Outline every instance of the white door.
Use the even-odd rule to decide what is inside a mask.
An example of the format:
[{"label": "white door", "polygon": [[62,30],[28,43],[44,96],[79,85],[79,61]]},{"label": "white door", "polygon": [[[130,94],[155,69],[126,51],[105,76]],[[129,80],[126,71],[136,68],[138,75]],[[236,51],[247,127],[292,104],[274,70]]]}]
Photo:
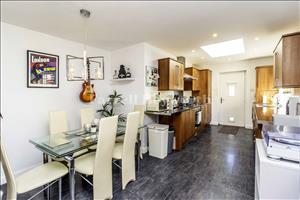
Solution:
[{"label": "white door", "polygon": [[228,125],[245,127],[245,123],[245,80],[244,82],[245,72],[240,70],[239,72],[235,72],[221,73],[220,76],[220,100],[219,98],[220,104],[220,114],[219,123],[223,125]]}]

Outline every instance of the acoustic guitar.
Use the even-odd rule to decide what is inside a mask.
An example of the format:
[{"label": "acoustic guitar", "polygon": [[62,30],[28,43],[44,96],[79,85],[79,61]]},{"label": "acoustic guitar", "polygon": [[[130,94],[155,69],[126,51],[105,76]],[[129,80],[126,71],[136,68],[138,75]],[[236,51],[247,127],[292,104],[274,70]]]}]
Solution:
[{"label": "acoustic guitar", "polygon": [[88,58],[87,60],[87,80],[84,81],[82,85],[82,90],[80,94],[80,100],[84,102],[91,102],[96,98],[96,94],[93,87],[95,86],[92,83],[91,85],[90,78],[90,62]]}]

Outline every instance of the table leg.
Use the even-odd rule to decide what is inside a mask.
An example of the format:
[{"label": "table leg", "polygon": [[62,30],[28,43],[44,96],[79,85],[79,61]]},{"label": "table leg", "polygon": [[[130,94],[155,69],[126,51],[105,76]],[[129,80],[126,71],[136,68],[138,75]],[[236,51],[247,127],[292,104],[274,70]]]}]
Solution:
[{"label": "table leg", "polygon": [[43,161],[44,165],[46,163],[48,163],[48,155],[45,153],[43,153]]},{"label": "table leg", "polygon": [[75,200],[75,173],[74,162],[74,158],[70,158],[72,159],[69,159],[69,182],[70,192],[71,200]]},{"label": "table leg", "polygon": [[[50,198],[50,187],[48,187],[44,192],[44,196],[47,196],[47,200],[51,199]],[[49,162],[48,157],[49,156],[45,153],[43,153],[43,163],[45,164]],[[49,184],[46,185],[49,186]]]}]

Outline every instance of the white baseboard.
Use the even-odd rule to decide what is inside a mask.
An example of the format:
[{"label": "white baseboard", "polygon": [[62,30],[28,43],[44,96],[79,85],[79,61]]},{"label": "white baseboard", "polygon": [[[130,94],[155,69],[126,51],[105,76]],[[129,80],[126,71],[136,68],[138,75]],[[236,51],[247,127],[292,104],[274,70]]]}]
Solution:
[{"label": "white baseboard", "polygon": [[218,125],[220,124],[216,121],[212,121],[211,120],[210,125]]},{"label": "white baseboard", "polygon": [[[37,163],[26,168],[18,171],[15,173],[13,174],[16,176],[20,175],[21,174],[34,168],[35,167],[36,167],[42,164],[43,163],[38,162],[40,163]],[[6,183],[6,179],[4,174],[4,170],[3,172],[1,167],[1,173],[3,176],[2,175],[0,181],[0,185],[2,185]]]},{"label": "white baseboard", "polygon": [[253,125],[251,124],[245,124],[245,128],[248,129],[253,129]]},{"label": "white baseboard", "polygon": [[146,145],[145,147],[141,147],[140,149],[143,154],[147,153],[148,151],[148,147]]}]

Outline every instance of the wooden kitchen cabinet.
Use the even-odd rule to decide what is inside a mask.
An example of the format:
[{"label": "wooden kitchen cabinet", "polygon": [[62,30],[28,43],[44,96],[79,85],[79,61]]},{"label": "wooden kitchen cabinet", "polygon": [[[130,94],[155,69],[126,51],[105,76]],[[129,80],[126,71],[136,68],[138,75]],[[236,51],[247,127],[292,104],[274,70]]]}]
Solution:
[{"label": "wooden kitchen cabinet", "polygon": [[205,69],[203,70],[199,70],[199,96],[202,103],[211,103],[211,98],[212,80],[212,73],[209,69]]},{"label": "wooden kitchen cabinet", "polygon": [[200,89],[200,76],[199,78],[200,73],[199,70],[193,67],[188,67],[190,68],[185,68],[184,72],[187,74],[188,74],[198,79],[196,80],[184,80],[184,90],[191,91],[199,91]]},{"label": "wooden kitchen cabinet", "polygon": [[186,121],[185,122],[185,139],[184,143],[186,143],[189,139],[193,137],[195,133],[195,112],[192,108],[191,110],[184,112]]},{"label": "wooden kitchen cabinet", "polygon": [[272,96],[274,96],[278,91],[275,87],[274,89],[273,74],[273,66],[259,66],[261,67],[256,67],[256,103],[263,103],[263,96],[266,96],[267,98],[267,102],[264,103],[271,103],[272,101]]},{"label": "wooden kitchen cabinet", "polygon": [[191,109],[169,116],[159,116],[159,123],[162,124],[172,125],[174,127],[176,140],[175,147],[176,150],[181,150],[187,141],[193,137],[195,133],[195,110]]},{"label": "wooden kitchen cabinet", "polygon": [[158,71],[159,75],[158,90],[183,90],[184,88],[184,77],[183,79],[184,73],[184,68],[183,64],[177,61],[170,58],[165,58],[163,59],[159,59],[158,62]]},{"label": "wooden kitchen cabinet", "polygon": [[300,87],[300,35],[300,31],[295,33],[287,34],[282,36],[274,51],[274,87],[293,88]]},{"label": "wooden kitchen cabinet", "polygon": [[205,103],[204,105],[203,103],[202,110],[201,123],[201,127],[204,128],[211,122],[211,104],[209,103]]}]

